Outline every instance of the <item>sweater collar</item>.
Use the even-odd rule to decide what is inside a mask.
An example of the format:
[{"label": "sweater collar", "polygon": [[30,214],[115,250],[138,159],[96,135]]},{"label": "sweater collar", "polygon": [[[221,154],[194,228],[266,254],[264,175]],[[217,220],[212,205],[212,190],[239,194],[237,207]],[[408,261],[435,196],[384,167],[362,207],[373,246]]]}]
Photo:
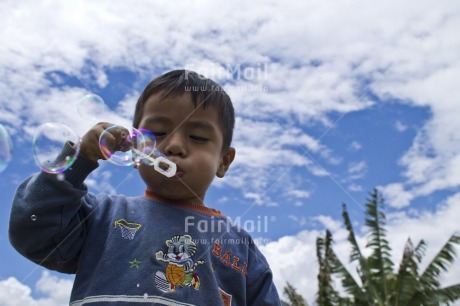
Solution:
[{"label": "sweater collar", "polygon": [[155,200],[159,202],[169,204],[202,213],[216,216],[223,217],[220,210],[218,210],[201,205],[194,204],[188,201],[180,200],[174,200],[166,198],[150,190],[146,189],[145,192],[144,197]]}]

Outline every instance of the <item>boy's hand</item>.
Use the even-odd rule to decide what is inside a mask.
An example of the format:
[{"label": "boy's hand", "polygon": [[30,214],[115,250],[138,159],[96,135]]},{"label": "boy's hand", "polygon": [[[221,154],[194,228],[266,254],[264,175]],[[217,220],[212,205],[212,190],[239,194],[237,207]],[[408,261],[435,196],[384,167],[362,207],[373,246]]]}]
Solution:
[{"label": "boy's hand", "polygon": [[[99,143],[100,135],[107,129],[114,126],[114,124],[106,122],[100,122],[87,131],[86,134],[82,137],[80,145],[80,153],[88,159],[92,161],[97,163],[99,159],[108,159],[102,152],[100,148]],[[105,144],[110,152],[121,151],[128,151],[130,148],[130,146],[126,144],[129,139],[130,135],[129,131],[127,129],[120,126],[115,127],[117,128],[110,128],[104,136],[104,140]]]}]

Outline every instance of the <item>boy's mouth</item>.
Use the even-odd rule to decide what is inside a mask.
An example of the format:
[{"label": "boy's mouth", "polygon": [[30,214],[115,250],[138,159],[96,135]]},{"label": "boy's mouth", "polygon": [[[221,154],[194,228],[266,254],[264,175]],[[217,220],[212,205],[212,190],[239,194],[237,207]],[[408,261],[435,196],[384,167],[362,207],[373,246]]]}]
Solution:
[{"label": "boy's mouth", "polygon": [[[185,176],[185,171],[176,163],[173,162],[175,161],[169,160],[174,163],[176,167],[176,171],[174,175],[168,178],[181,178],[184,174]],[[167,172],[170,167],[170,165],[164,162],[160,161],[158,164],[158,167],[162,170]]]},{"label": "boy's mouth", "polygon": [[176,173],[173,177],[174,178],[180,178],[185,175],[185,173],[183,169],[178,165],[176,163],[177,168]]}]

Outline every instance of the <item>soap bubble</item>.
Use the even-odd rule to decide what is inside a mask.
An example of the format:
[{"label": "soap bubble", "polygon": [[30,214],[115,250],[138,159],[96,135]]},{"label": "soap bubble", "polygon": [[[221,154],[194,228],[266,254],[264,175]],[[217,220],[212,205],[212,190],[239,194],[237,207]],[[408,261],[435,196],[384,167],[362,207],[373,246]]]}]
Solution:
[{"label": "soap bubble", "polygon": [[86,119],[97,121],[97,118],[106,111],[107,107],[103,99],[99,96],[95,94],[87,94],[78,101],[77,109],[80,116]]},{"label": "soap bubble", "polygon": [[111,163],[121,166],[125,166],[140,165],[141,162],[149,166],[153,166],[156,171],[168,177],[172,177],[176,174],[177,166],[159,151],[155,148],[156,142],[153,132],[144,129],[138,130],[133,128],[131,134],[125,127],[114,125],[104,130],[100,136],[99,141],[99,146],[104,157]]},{"label": "soap bubble", "polygon": [[139,139],[141,141],[137,140],[136,150],[137,148],[143,154],[149,156],[158,149],[154,148],[156,147],[156,140],[154,134],[150,131],[146,129],[142,129],[136,130],[134,129],[136,134],[134,136]]},{"label": "soap bubble", "polygon": [[145,130],[140,130],[132,128],[131,132],[122,126],[114,125],[108,128],[100,135],[99,142],[99,146],[104,157],[110,162],[116,165],[123,166],[131,166],[136,163],[139,164],[142,157],[149,156],[154,150],[156,143],[155,138],[152,132]]},{"label": "soap bubble", "polygon": [[4,171],[7,167],[9,163],[12,159],[12,144],[11,139],[5,127],[1,124],[0,125],[0,173]]},{"label": "soap bubble", "polygon": [[[79,136],[70,128],[64,124],[58,123],[46,123],[41,125],[36,129],[33,140],[33,152],[35,160],[41,170],[50,173],[61,173],[68,169],[75,161],[78,155],[80,142]],[[57,160],[56,159],[60,154],[66,142],[70,142],[75,147],[75,151],[72,155],[63,156]]]},{"label": "soap bubble", "polygon": [[37,219],[36,215],[31,215],[31,219],[32,221],[36,221]]}]

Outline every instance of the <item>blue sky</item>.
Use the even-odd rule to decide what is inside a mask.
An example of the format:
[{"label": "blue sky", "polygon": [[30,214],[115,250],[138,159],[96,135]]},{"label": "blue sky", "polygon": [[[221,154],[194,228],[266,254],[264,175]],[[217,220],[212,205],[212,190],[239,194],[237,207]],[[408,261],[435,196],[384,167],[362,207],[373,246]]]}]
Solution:
[{"label": "blue sky", "polygon": [[[365,246],[365,234],[362,230],[364,200],[375,186],[382,191],[387,203],[388,234],[395,263],[399,262],[405,241],[410,237],[415,241],[422,238],[428,243],[427,260],[460,228],[457,220],[460,213],[460,126],[459,119],[460,39],[457,34],[460,23],[460,5],[454,1],[340,1],[308,0],[301,3],[272,1],[188,1],[179,5],[163,1],[137,1],[128,3],[108,1],[71,1],[63,2],[1,1],[0,11],[0,121],[12,140],[13,158],[0,176],[1,204],[0,241],[3,263],[0,267],[0,305],[66,305],[70,291],[72,276],[47,271],[20,256],[9,244],[7,230],[12,197],[19,182],[38,170],[32,155],[32,138],[36,127],[45,122],[64,122],[80,136],[99,120],[130,126],[135,102],[140,92],[151,79],[169,70],[187,68],[204,74],[220,83],[233,99],[237,118],[233,145],[238,154],[226,178],[214,182],[204,202],[249,227],[255,225],[254,235],[270,263],[279,291],[288,280],[313,304],[316,287],[315,239],[327,228],[332,231],[339,256],[346,262],[349,249],[340,215],[342,203],[346,203],[359,235],[359,242]],[[132,196],[142,194],[145,187],[134,169],[104,162],[87,180],[91,192],[120,193]],[[80,99],[90,92],[101,96],[109,108],[94,118],[82,117],[77,110]],[[442,282],[447,285],[460,282],[460,264],[450,268]],[[257,229],[257,223],[265,221],[268,226]],[[298,265],[306,268],[298,277]]]}]

